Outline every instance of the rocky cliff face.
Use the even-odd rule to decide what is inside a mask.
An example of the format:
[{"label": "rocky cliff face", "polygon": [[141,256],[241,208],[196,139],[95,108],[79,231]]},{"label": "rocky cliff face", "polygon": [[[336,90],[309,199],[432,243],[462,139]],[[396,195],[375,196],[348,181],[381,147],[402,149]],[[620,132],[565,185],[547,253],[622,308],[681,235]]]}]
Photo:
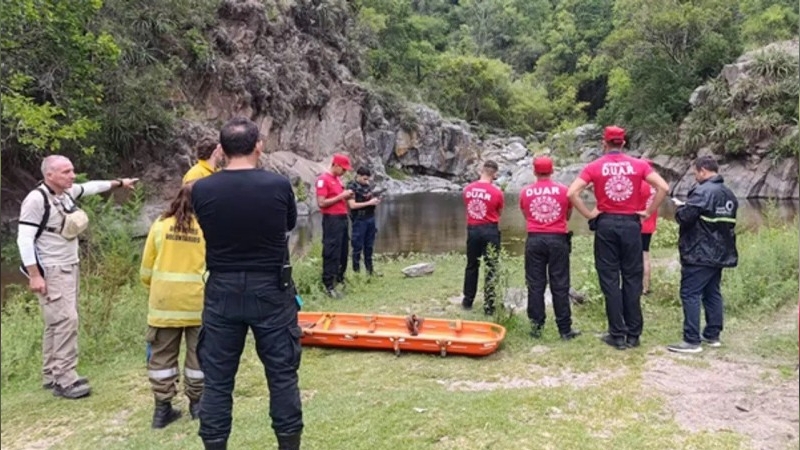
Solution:
[{"label": "rocky cliff face", "polygon": [[[225,0],[219,10],[219,26],[214,32],[217,58],[215,71],[203,79],[189,84],[182,94],[184,101],[192,106],[194,112],[178,126],[171,149],[175,156],[148,169],[145,180],[164,186],[162,201],[169,197],[192,162],[192,147],[203,135],[216,135],[218,126],[234,115],[246,115],[259,123],[265,136],[266,154],[262,162],[264,166],[288,176],[300,191],[311,192],[315,177],[327,168],[330,156],[336,152],[348,152],[355,166],[367,165],[374,171],[376,180],[391,194],[425,191],[434,192],[458,191],[465,183],[476,179],[483,160],[492,159],[501,165],[500,183],[512,192],[533,181],[531,166],[533,144],[551,151],[561,167],[556,177],[561,182],[570,183],[585,163],[599,156],[600,128],[591,124],[551,137],[542,145],[516,137],[478,136],[465,121],[444,119],[438,112],[422,105],[410,105],[412,123],[401,124],[399,119],[386,112],[373,95],[356,82],[342,55],[344,43],[321,39],[295,10],[269,20],[263,2],[252,0]],[[762,157],[723,159],[722,173],[738,196],[746,197],[798,198],[797,157],[775,161]],[[673,195],[684,195],[692,183],[689,158],[661,155],[645,150],[660,171],[673,182]],[[749,67],[746,56],[725,69],[721,77],[733,84],[747,75]],[[302,210],[313,211],[317,207],[309,198]],[[693,95],[693,102],[700,102],[703,94],[702,89]],[[632,144],[635,155],[640,141],[637,137]]]},{"label": "rocky cliff face", "polygon": [[[701,131],[703,135],[698,141],[703,144],[691,156],[714,155],[720,163],[720,171],[727,184],[739,198],[757,198],[798,199],[798,153],[800,142],[796,117],[789,118],[774,112],[781,106],[779,102],[797,102],[797,57],[800,47],[796,39],[791,41],[778,42],[744,54],[733,63],[725,66],[718,77],[697,88],[689,100],[693,109],[680,128],[680,145],[691,147],[685,143],[695,137],[691,133]],[[673,195],[684,196],[695,183],[690,158],[660,155],[653,151],[647,151],[656,166],[671,182]],[[729,125],[730,134],[719,133],[719,129],[703,129],[701,124],[711,109],[718,123]],[[774,151],[782,145],[784,154]]]}]

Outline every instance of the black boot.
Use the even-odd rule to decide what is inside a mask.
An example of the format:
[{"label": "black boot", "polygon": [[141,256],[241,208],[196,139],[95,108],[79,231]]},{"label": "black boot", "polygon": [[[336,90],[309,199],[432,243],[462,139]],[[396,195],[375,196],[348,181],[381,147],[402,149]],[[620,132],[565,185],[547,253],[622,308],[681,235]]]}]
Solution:
[{"label": "black boot", "polygon": [[205,450],[227,450],[227,440],[216,440],[212,441],[203,441],[204,447]]},{"label": "black boot", "polygon": [[278,450],[300,450],[301,433],[291,434],[276,434],[278,445]]},{"label": "black boot", "polygon": [[192,420],[195,420],[199,418],[200,404],[199,400],[190,400],[189,409]]},{"label": "black boot", "polygon": [[156,429],[160,429],[165,427],[171,423],[177,420],[181,417],[181,412],[178,410],[173,408],[170,401],[163,402],[156,400],[156,402],[152,424],[152,428]]}]

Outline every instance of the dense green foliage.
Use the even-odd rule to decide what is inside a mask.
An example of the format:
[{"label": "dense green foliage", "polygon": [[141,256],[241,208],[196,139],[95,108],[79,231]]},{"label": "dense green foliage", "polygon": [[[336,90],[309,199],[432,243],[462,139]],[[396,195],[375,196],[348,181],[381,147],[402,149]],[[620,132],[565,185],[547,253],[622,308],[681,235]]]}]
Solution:
[{"label": "dense green foliage", "polygon": [[369,76],[377,82],[389,85],[411,97],[433,103],[446,113],[523,133],[566,127],[591,118],[602,123],[618,122],[643,131],[654,133],[672,130],[687,114],[689,96],[696,87],[718,74],[723,65],[731,62],[745,50],[797,35],[797,2],[785,0],[711,0],[654,2],[645,0],[415,0],[360,0],[359,16],[377,36],[368,56]]},{"label": "dense green foliage", "polygon": [[[601,0],[262,0],[268,26],[259,28],[262,37],[258,49],[276,70],[257,76],[228,77],[236,51],[230,37],[220,30],[220,11],[239,8],[241,3],[225,0],[23,0],[4,3],[0,16],[3,61],[0,88],[2,103],[2,155],[7,166],[32,164],[43,153],[58,151],[76,158],[83,168],[100,173],[144,151],[164,148],[174,120],[187,114],[187,92],[212,74],[245,86],[256,112],[270,113],[278,123],[295,108],[319,106],[326,99],[336,58],[369,86],[399,98],[431,104],[449,115],[522,134],[561,129],[589,120],[619,123],[650,134],[672,130],[687,115],[689,93],[746,50],[798,35],[797,2],[788,0],[697,0],[691,1]],[[296,54],[310,47],[281,43],[285,34],[298,33],[329,48],[319,51],[318,68],[298,60]],[[768,124],[743,124],[742,130],[771,126],[793,112],[780,110],[761,118]],[[722,129],[732,119],[722,117],[709,126]]]},{"label": "dense green foliage", "polygon": [[211,55],[206,35],[209,24],[215,20],[212,0],[104,0],[25,0],[4,3],[0,11],[0,23],[3,60],[0,88],[2,103],[2,156],[7,166],[37,158],[41,153],[63,152],[96,169],[103,170],[132,155],[138,147],[163,143],[169,135],[171,123],[178,112],[169,97],[177,78],[201,72]]}]

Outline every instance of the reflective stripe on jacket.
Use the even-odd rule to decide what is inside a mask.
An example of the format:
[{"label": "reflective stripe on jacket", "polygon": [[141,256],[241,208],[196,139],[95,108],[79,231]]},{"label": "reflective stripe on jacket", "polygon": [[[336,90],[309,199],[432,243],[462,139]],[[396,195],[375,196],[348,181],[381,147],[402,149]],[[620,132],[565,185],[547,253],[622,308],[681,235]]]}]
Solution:
[{"label": "reflective stripe on jacket", "polygon": [[140,271],[140,280],[150,288],[149,297],[148,325],[155,327],[187,327],[200,325],[204,293],[203,275],[205,271],[205,243],[202,232],[195,218],[192,218],[191,233],[174,233],[175,217],[164,219],[157,219],[151,226],[144,249]]},{"label": "reflective stripe on jacket", "polygon": [[733,193],[724,184],[724,179],[718,174],[711,178],[701,182],[689,191],[686,203],[676,210],[675,218],[679,225],[679,251],[681,264],[725,268],[736,267],[738,263],[738,252],[736,246],[736,235],[735,231],[738,201]]}]

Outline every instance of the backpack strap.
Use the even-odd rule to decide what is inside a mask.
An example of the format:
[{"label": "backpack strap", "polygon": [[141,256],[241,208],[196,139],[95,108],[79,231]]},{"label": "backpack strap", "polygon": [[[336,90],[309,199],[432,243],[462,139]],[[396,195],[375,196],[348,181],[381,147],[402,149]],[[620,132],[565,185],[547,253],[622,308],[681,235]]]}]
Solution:
[{"label": "backpack strap", "polygon": [[38,224],[24,221],[20,221],[19,223],[31,226],[37,226],[37,232],[35,236],[34,241],[38,239],[45,230],[52,232],[59,232],[56,229],[47,227],[46,225],[49,221],[51,205],[46,193],[40,188],[36,188],[37,191],[39,191],[43,198],[44,206],[44,211],[41,222]]}]

